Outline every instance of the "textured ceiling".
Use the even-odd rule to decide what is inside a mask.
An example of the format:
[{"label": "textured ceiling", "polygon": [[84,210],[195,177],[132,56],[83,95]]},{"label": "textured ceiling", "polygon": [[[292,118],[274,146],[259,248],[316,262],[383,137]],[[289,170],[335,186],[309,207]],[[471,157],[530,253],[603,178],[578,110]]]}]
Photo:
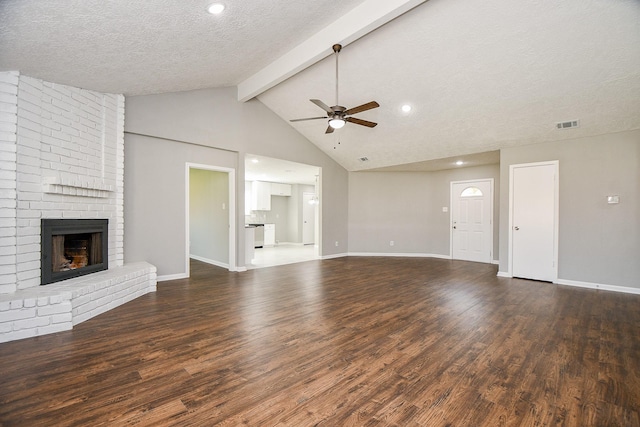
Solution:
[{"label": "textured ceiling", "polygon": [[[640,128],[640,3],[636,0],[619,1],[547,0],[516,2],[505,0],[466,1],[430,0],[343,49],[340,55],[340,104],[349,108],[376,99],[382,107],[356,115],[380,124],[372,129],[350,124],[332,134],[324,135],[327,124],[322,120],[292,123],[295,128],[349,170],[363,170],[490,151],[511,146],[579,137]],[[316,97],[334,106],[334,59],[329,57],[259,96],[260,100],[284,119],[319,116],[323,111],[307,100]],[[569,130],[556,130],[556,121],[580,120],[580,127]],[[407,114],[399,110],[403,103],[412,104],[413,110]],[[367,156],[368,162],[358,161]]]},{"label": "textured ceiling", "polygon": [[216,16],[206,13],[205,8],[214,0],[155,0],[147,1],[125,0],[0,0],[0,70],[18,70],[24,74],[50,81],[103,92],[130,95],[183,91],[202,88],[234,86],[359,4],[362,0],[336,2],[331,0],[315,0],[311,2],[265,0],[222,1],[227,5],[224,13]]},{"label": "textured ceiling", "polygon": [[[340,57],[340,104],[349,108],[376,99],[382,107],[356,115],[380,123],[373,130],[351,124],[327,136],[324,120],[290,124],[348,170],[433,170],[462,155],[473,165],[473,155],[512,146],[602,134],[640,128],[640,0],[530,0],[515,2],[508,0],[429,0],[351,43],[346,43]],[[18,70],[27,75],[87,89],[131,95],[237,85],[360,6],[382,4],[375,0],[294,2],[251,0],[228,2],[224,15],[212,16],[202,13],[209,1],[51,0],[0,0],[0,70]],[[285,120],[322,115],[322,111],[308,100],[316,97],[333,106],[335,85],[334,57],[329,56],[258,96],[259,100]],[[556,121],[580,120],[579,128],[557,131]],[[402,113],[399,107],[406,102],[413,106],[411,113]],[[476,161],[486,163],[493,156],[477,155]],[[343,40],[326,40],[328,55],[332,44]]]}]

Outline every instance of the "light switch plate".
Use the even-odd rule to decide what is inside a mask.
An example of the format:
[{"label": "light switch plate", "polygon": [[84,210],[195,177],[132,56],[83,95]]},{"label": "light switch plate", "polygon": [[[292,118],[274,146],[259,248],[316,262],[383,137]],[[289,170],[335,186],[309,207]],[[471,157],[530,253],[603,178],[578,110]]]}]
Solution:
[{"label": "light switch plate", "polygon": [[620,200],[618,195],[613,195],[611,196],[607,196],[607,203],[610,204],[618,204]]},{"label": "light switch plate", "polygon": [[448,212],[448,207],[444,206],[446,207],[442,207],[442,212],[446,212],[444,213]]}]

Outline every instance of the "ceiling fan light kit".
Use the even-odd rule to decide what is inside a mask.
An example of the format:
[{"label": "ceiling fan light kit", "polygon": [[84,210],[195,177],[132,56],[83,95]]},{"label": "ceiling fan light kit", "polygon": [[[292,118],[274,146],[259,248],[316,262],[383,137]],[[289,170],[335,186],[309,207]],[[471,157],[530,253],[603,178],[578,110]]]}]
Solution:
[{"label": "ceiling fan light kit", "polygon": [[334,44],[332,48],[334,52],[336,60],[336,100],[335,105],[330,107],[320,100],[316,99],[309,100],[324,110],[328,114],[325,116],[289,120],[293,122],[323,119],[328,119],[328,126],[325,132],[327,134],[332,133],[336,129],[340,129],[348,122],[371,128],[375,127],[377,123],[353,117],[351,115],[379,107],[379,105],[375,100],[362,105],[348,109],[339,105],[338,96],[339,79],[338,70],[338,55],[342,48],[341,44]]},{"label": "ceiling fan light kit", "polygon": [[330,126],[334,129],[338,129],[342,128],[345,125],[346,121],[340,118],[333,118],[329,120],[329,126]]}]

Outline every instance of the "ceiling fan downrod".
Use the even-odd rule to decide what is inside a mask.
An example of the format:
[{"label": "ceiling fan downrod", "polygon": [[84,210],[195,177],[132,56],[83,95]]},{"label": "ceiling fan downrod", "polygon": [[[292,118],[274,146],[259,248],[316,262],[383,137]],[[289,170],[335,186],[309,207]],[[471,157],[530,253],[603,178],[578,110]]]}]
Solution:
[{"label": "ceiling fan downrod", "polygon": [[338,91],[339,80],[338,63],[339,59],[338,57],[342,47],[340,44],[335,44],[332,46],[334,53],[335,51],[336,62],[335,67],[336,81],[336,85],[335,90],[336,94],[335,98],[336,100],[335,105],[338,106],[339,104],[338,96],[339,90]]}]

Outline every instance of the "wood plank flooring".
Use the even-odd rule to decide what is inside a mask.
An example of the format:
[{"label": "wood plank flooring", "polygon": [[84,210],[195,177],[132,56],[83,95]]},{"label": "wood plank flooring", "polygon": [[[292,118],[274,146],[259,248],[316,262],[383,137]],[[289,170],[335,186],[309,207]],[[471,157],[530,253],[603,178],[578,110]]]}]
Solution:
[{"label": "wood plank flooring", "polygon": [[191,279],[160,283],[156,291],[78,325],[73,331],[0,344],[0,426],[19,426],[353,426],[640,426],[640,296],[558,286],[548,283],[496,277],[496,266],[438,259],[346,257],[233,273],[194,261]]}]

